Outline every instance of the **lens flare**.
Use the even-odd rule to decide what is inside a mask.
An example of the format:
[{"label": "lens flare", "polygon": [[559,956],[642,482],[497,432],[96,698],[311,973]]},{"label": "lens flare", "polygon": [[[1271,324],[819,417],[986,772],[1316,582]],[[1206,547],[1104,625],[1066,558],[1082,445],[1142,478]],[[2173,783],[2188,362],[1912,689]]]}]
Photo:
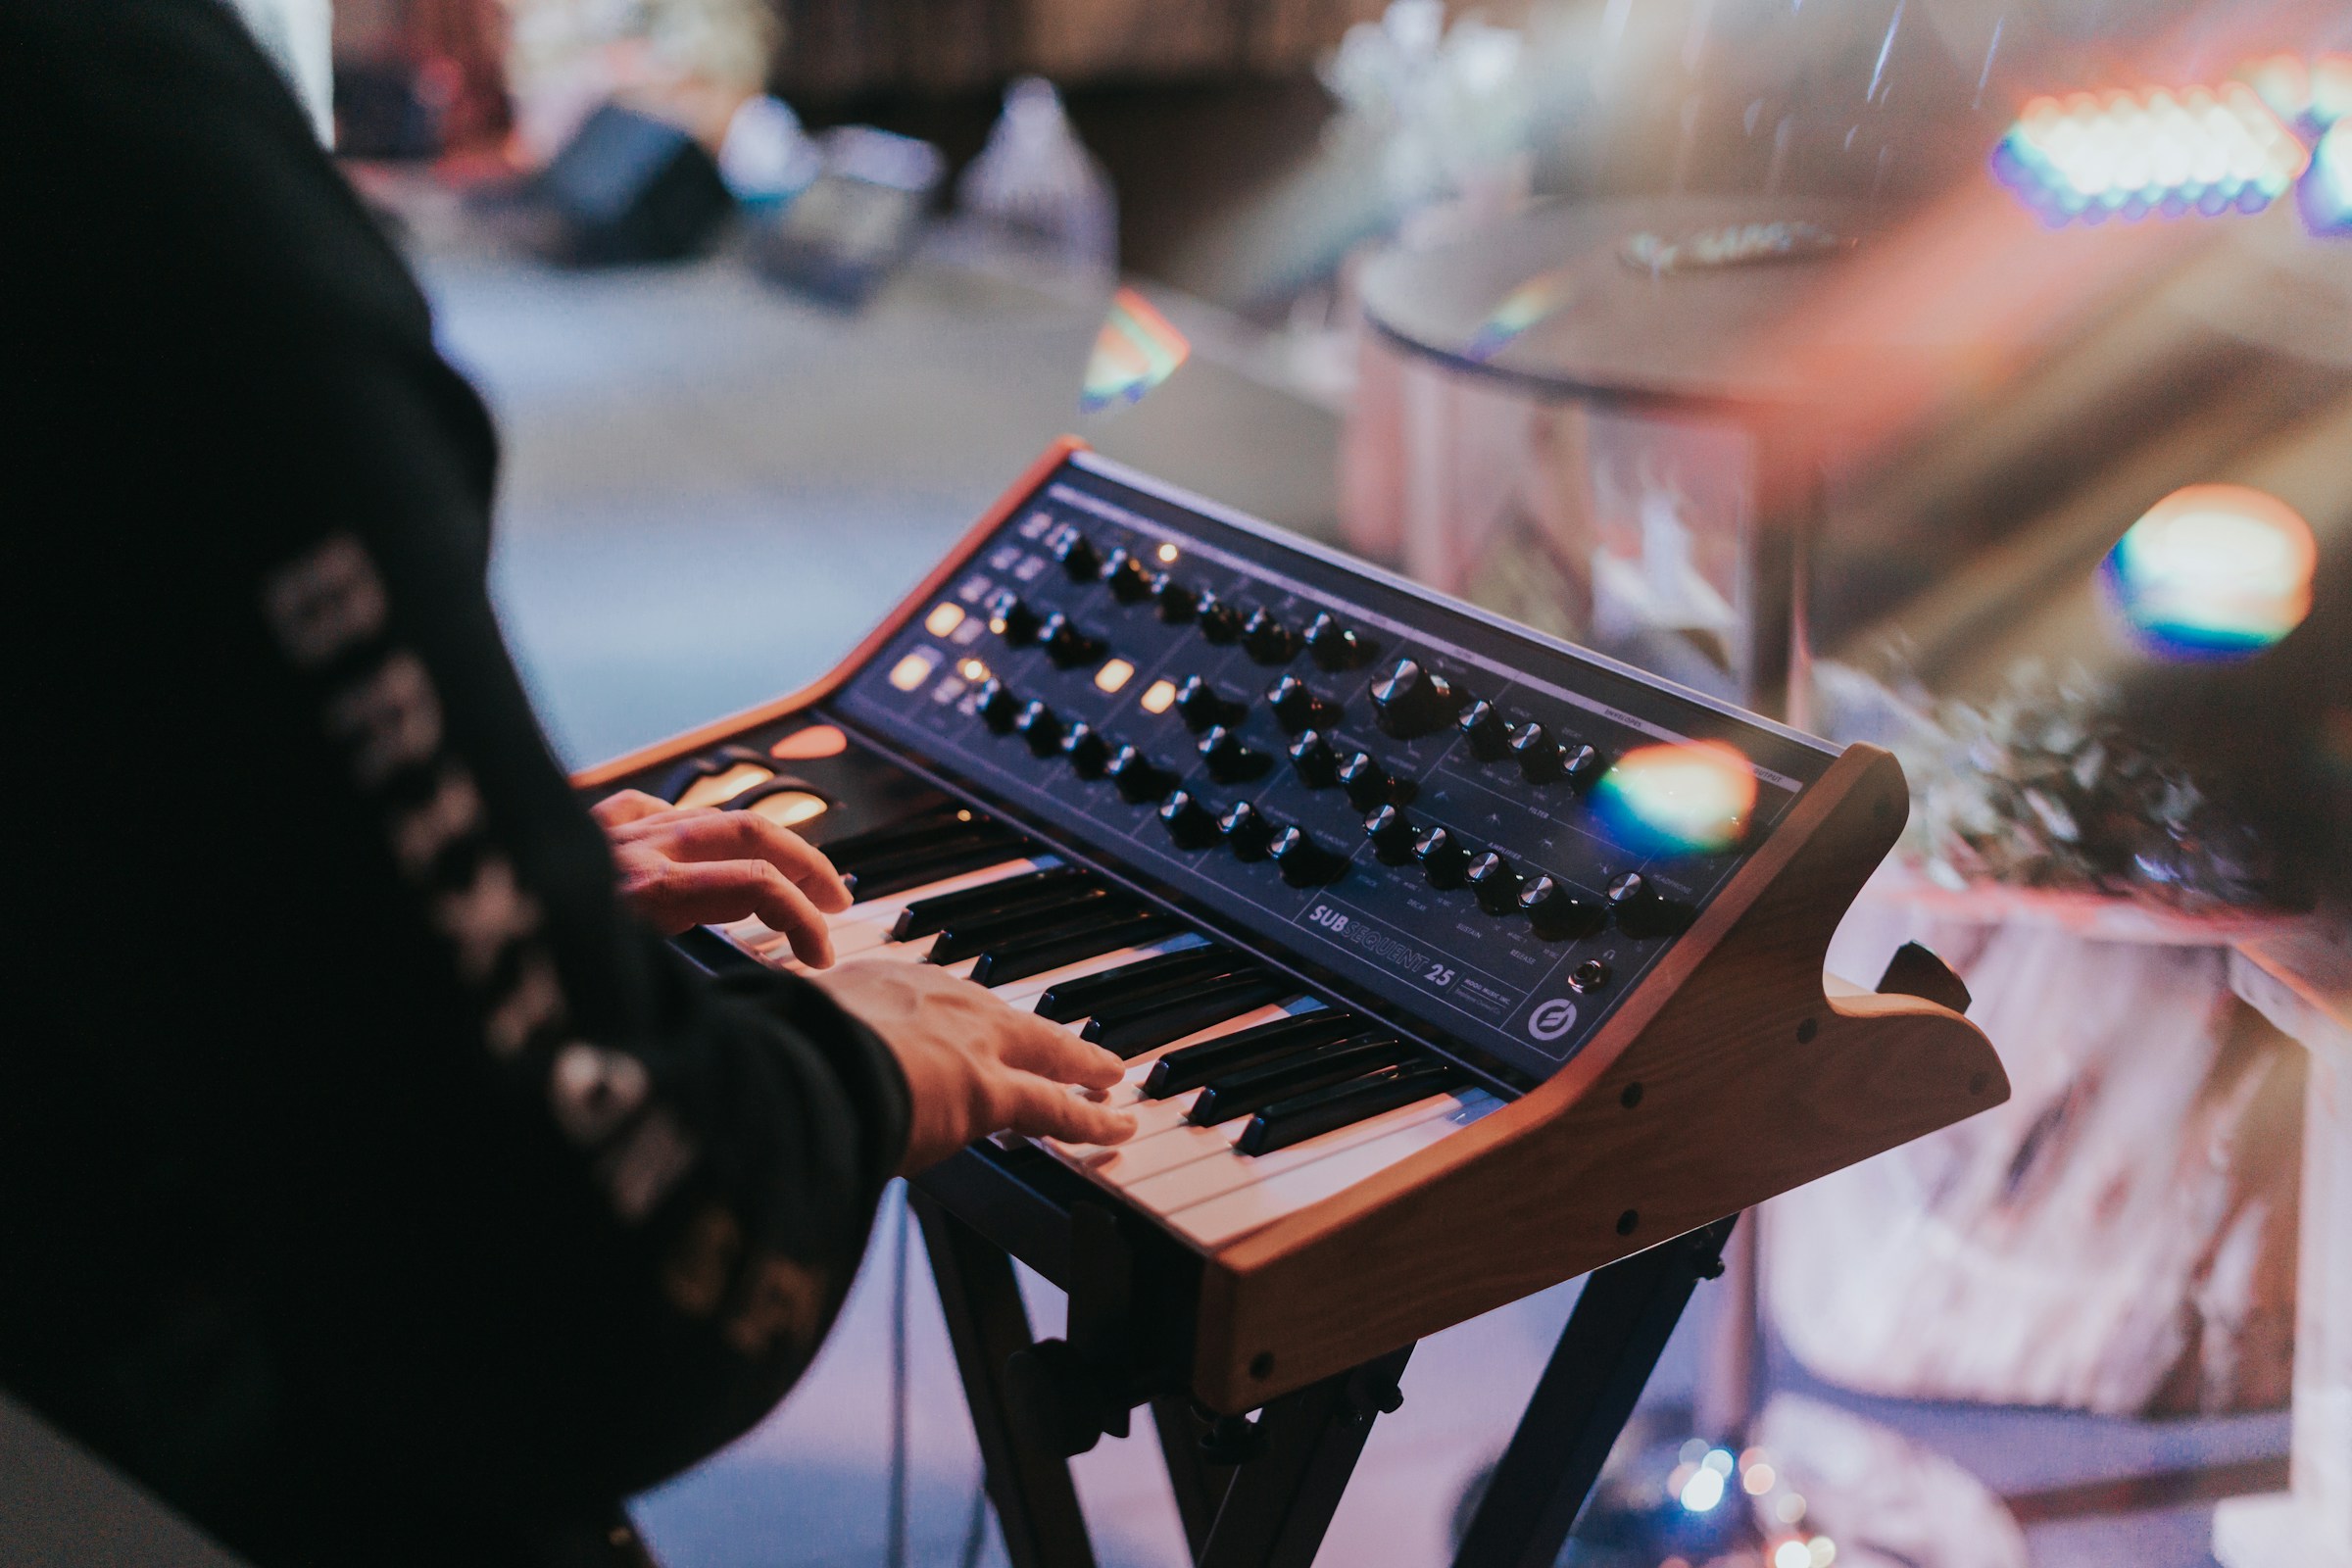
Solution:
[{"label": "lens flare", "polygon": [[2104,597],[2135,641],[2159,658],[2223,662],[2247,658],[2279,642],[2308,614],[2318,548],[2308,524],[2292,509],[2270,495],[2239,485],[2189,486],[2167,497],[2129,528],[2102,563],[2097,575]]},{"label": "lens flare", "polygon": [[2352,118],[2339,121],[2321,139],[2313,155],[2312,167],[2298,186],[2298,199],[2304,220],[2313,233],[2324,236],[2352,235]]},{"label": "lens flare", "polygon": [[2322,131],[2352,114],[2352,55],[2333,53],[2308,60],[2286,53],[2253,62],[2236,73],[2282,121],[2315,131]]},{"label": "lens flare", "polygon": [[1567,304],[1574,293],[1569,273],[1564,270],[1540,274],[1519,286],[1501,301],[1471,337],[1463,351],[1465,359],[1482,364],[1531,327]]},{"label": "lens flare", "polygon": [[1135,289],[1121,287],[1114,296],[1112,308],[1097,337],[1079,400],[1080,412],[1094,414],[1115,403],[1136,403],[1169,377],[1190,356],[1189,342]]},{"label": "lens flare", "polygon": [[2309,162],[2309,152],[2251,86],[2234,80],[2218,88],[2149,89],[2034,99],[1993,151],[1993,173],[2052,224],[2162,215],[2258,213],[2290,189]]},{"label": "lens flare", "polygon": [[1757,777],[1745,757],[1725,742],[1704,741],[1644,747],[1626,753],[1593,789],[1592,806],[1615,843],[1645,858],[1721,853],[1737,846],[1746,835],[1757,794]]}]

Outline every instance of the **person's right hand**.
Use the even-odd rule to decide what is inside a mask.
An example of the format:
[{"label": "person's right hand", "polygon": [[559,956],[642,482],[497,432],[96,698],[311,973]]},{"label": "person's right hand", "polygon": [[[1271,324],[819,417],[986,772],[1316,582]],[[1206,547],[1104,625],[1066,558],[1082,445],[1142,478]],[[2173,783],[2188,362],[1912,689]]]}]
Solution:
[{"label": "person's right hand", "polygon": [[1071,1085],[1101,1091],[1119,1084],[1126,1066],[1117,1056],[1042,1018],[1010,1007],[985,988],[925,963],[867,959],[811,976],[846,1010],[872,1029],[893,1051],[908,1083],[912,1107],[909,1143],[901,1170],[911,1175],[976,1140],[1002,1130],[1085,1144],[1120,1143],[1134,1132],[1133,1115],[1072,1093]]}]

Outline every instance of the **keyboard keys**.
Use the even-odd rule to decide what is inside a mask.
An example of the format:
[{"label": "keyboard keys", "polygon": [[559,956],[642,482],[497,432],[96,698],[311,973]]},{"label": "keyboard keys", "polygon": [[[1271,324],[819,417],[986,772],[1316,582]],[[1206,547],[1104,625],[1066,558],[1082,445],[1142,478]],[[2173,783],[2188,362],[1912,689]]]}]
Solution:
[{"label": "keyboard keys", "polygon": [[1402,1066],[1272,1102],[1250,1118],[1234,1145],[1243,1155],[1263,1155],[1428,1098],[1455,1085],[1459,1072],[1446,1062],[1428,1061]]},{"label": "keyboard keys", "polygon": [[1096,1013],[1082,1030],[1082,1038],[1129,1059],[1295,994],[1295,984],[1282,977],[1259,972]]},{"label": "keyboard keys", "polygon": [[1173,918],[1145,910],[1124,917],[1090,921],[1081,929],[1012,941],[980,955],[970,975],[976,982],[994,987],[1162,936],[1172,935],[1182,928]]},{"label": "keyboard keys", "polygon": [[1380,1031],[1380,1026],[1343,1009],[1324,1007],[1280,1018],[1256,1027],[1228,1034],[1216,1040],[1171,1051],[1153,1062],[1142,1089],[1149,1098],[1164,1098],[1204,1085],[1218,1076],[1298,1052]]},{"label": "keyboard keys", "polygon": [[890,930],[891,937],[902,941],[936,933],[954,920],[1055,900],[1075,887],[1093,884],[1095,874],[1080,866],[1063,864],[995,879],[967,889],[921,898],[905,904]]},{"label": "keyboard keys", "polygon": [[1255,969],[1253,964],[1231,949],[1212,944],[1203,945],[1104,970],[1084,980],[1052,988],[1040,997],[1035,1011],[1054,1022],[1070,1022],[1123,1003],[1139,1003],[1175,989],[1212,983]]},{"label": "keyboard keys", "polygon": [[1120,1186],[1121,1194],[1142,1209],[1167,1217],[1218,1197],[1382,1139],[1420,1122],[1443,1119],[1489,1096],[1475,1089],[1459,1095],[1445,1094],[1373,1117],[1301,1145],[1258,1156],[1242,1155],[1230,1146],[1248,1124],[1230,1121],[1212,1129],[1186,1128],[1215,1138],[1224,1146],[1197,1159],[1162,1165],[1160,1173]]},{"label": "keyboard keys", "polygon": [[1081,884],[1064,889],[1054,901],[957,920],[939,931],[930,948],[931,962],[945,963],[1029,939],[1066,931],[1079,933],[1092,924],[1131,917],[1143,911],[1132,901],[1101,885]]},{"label": "keyboard keys", "polygon": [[905,891],[965,871],[982,869],[1022,853],[1021,841],[999,835],[977,835],[899,856],[860,862],[841,872],[857,903]]},{"label": "keyboard keys", "polygon": [[1208,1125],[1259,1110],[1274,1102],[1397,1064],[1419,1050],[1392,1034],[1382,1033],[1367,1039],[1346,1041],[1285,1055],[1215,1078],[1202,1088],[1188,1116],[1196,1125]]}]

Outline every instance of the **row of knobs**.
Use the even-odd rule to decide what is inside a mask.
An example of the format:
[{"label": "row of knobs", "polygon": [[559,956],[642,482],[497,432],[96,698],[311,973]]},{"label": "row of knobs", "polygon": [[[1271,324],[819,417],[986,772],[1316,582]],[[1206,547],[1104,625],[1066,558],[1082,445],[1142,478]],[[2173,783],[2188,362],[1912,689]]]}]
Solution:
[{"label": "row of knobs", "polygon": [[1564,783],[1581,792],[1595,783],[1606,767],[1606,759],[1592,745],[1558,739],[1539,720],[1512,726],[1494,703],[1471,697],[1435,672],[1410,660],[1402,660],[1371,689],[1376,719],[1387,734],[1408,740],[1451,726],[1460,733],[1469,752],[1482,760],[1514,760],[1524,778],[1536,785]]},{"label": "row of knobs", "polygon": [[1495,850],[1478,851],[1443,826],[1418,827],[1396,805],[1385,805],[1367,814],[1363,827],[1376,858],[1389,865],[1418,864],[1430,886],[1444,890],[1468,889],[1484,912],[1498,917],[1523,913],[1539,936],[1550,942],[1597,935],[1613,914],[1620,928],[1636,939],[1669,934],[1680,926],[1684,910],[1638,872],[1626,872],[1609,882],[1604,903],[1584,898],[1547,873],[1525,874]]}]

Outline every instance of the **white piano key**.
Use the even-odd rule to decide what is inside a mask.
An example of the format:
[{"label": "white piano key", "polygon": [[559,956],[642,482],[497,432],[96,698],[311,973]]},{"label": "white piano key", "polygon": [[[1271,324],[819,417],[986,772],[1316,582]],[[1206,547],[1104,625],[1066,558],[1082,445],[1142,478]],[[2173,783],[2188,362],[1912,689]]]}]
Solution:
[{"label": "white piano key", "polygon": [[1222,1125],[1219,1130],[1229,1133],[1224,1150],[1207,1152],[1220,1157],[1147,1175],[1121,1186],[1122,1196],[1151,1212],[1167,1215],[1380,1140],[1401,1130],[1454,1114],[1458,1110],[1493,1099],[1482,1090],[1436,1095],[1263,1155],[1251,1156],[1233,1152],[1231,1146],[1249,1122],[1245,1117]]}]

